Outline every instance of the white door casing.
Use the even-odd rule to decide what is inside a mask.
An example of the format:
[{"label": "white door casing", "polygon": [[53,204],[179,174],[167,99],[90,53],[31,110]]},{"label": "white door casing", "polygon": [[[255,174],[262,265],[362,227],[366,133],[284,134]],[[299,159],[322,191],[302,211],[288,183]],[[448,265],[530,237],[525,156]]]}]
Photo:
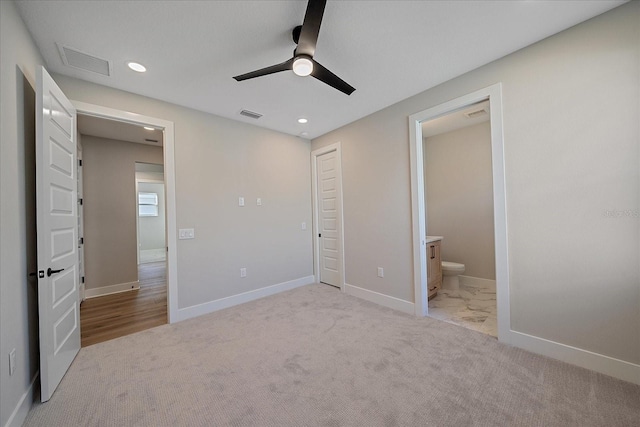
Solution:
[{"label": "white door casing", "polygon": [[314,206],[315,220],[314,224],[316,241],[315,269],[318,281],[324,283],[339,287],[344,290],[344,272],[342,199],[341,166],[339,145],[332,145],[323,149],[312,152]]},{"label": "white door casing", "polygon": [[79,202],[78,207],[78,254],[79,264],[78,268],[80,293],[79,291],[79,300],[81,304],[85,298],[84,267],[84,225],[83,202],[83,177],[82,154],[82,147],[76,128],[77,144],[78,148],[77,153],[77,179],[78,185],[77,189]]},{"label": "white door casing", "polygon": [[40,349],[41,400],[45,402],[50,398],[80,349],[78,246],[78,223],[76,119],[76,110],[44,68],[40,67],[37,71],[36,108],[36,179],[37,213],[38,291]]},{"label": "white door casing", "polygon": [[411,173],[411,190],[412,212],[415,313],[418,317],[428,315],[428,308],[426,282],[426,240],[424,186],[424,176],[422,130],[422,122],[442,116],[480,101],[489,100],[490,109],[494,213],[494,224],[498,334],[499,342],[511,343],[513,338],[510,326],[510,311],[506,203],[503,132],[502,119],[502,85],[498,83],[409,116]]},{"label": "white door casing", "polygon": [[181,320],[178,307],[177,264],[177,245],[176,194],[174,152],[174,122],[158,118],[74,100],[72,102],[79,114],[143,126],[150,126],[163,130],[163,155],[165,192],[166,224],[167,266],[167,308],[168,322],[172,323]]}]

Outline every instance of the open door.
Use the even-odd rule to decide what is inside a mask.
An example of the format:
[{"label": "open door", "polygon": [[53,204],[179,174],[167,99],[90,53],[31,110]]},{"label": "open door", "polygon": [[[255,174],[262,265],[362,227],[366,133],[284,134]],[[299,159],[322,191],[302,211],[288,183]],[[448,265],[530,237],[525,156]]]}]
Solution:
[{"label": "open door", "polygon": [[80,349],[78,247],[77,149],[76,134],[76,110],[44,68],[40,67],[37,71],[36,106],[36,171],[38,282],[41,396],[43,402],[48,401]]}]

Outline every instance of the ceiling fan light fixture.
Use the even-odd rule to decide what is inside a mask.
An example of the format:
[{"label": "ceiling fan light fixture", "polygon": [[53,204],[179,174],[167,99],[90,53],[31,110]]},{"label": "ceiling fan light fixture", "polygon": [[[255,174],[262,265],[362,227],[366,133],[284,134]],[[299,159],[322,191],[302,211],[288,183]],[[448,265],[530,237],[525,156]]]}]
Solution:
[{"label": "ceiling fan light fixture", "polygon": [[311,74],[313,70],[313,63],[309,57],[305,56],[297,56],[293,63],[293,70],[296,75],[301,76],[307,76]]}]

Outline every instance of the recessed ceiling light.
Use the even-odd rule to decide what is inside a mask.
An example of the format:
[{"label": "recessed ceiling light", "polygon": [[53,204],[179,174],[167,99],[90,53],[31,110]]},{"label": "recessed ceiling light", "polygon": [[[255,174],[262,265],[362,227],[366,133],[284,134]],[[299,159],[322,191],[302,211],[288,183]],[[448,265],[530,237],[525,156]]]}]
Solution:
[{"label": "recessed ceiling light", "polygon": [[298,121],[298,123],[302,124],[306,124],[308,121],[308,119],[304,118],[299,118]]},{"label": "recessed ceiling light", "polygon": [[139,72],[141,73],[146,72],[146,67],[141,64],[140,64],[136,62],[131,61],[127,62],[127,64],[130,69],[134,71]]},{"label": "recessed ceiling light", "polygon": [[151,131],[155,130],[155,128],[147,126],[144,126],[144,129]]},{"label": "recessed ceiling light", "polygon": [[302,132],[301,131],[300,136],[305,137],[309,136],[308,135],[308,132]]}]

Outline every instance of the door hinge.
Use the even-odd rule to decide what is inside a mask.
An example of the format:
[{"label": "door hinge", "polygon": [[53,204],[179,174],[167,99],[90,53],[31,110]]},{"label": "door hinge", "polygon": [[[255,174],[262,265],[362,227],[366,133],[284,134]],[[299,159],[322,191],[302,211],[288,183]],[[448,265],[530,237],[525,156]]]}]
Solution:
[{"label": "door hinge", "polygon": [[320,238],[321,237],[321,233],[319,233],[318,237]]},{"label": "door hinge", "polygon": [[82,205],[83,205],[83,198],[80,198],[78,201],[79,204]]},{"label": "door hinge", "polygon": [[82,166],[82,159],[79,159],[78,162],[79,162],[79,166]]},{"label": "door hinge", "polygon": [[85,278],[86,277],[82,276],[81,281],[81,283],[85,283]]},{"label": "door hinge", "polygon": [[84,239],[82,236],[80,239],[80,244],[84,244]]}]

